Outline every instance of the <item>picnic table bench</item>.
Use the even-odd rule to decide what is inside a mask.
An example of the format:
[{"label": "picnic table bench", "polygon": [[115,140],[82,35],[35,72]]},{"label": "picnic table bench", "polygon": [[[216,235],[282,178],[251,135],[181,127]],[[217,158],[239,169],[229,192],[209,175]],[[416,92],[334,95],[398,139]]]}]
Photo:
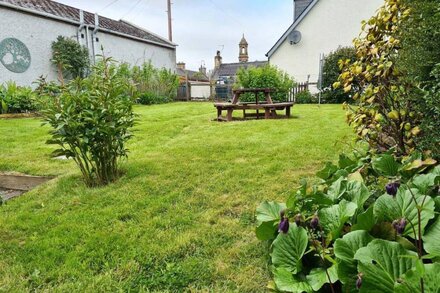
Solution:
[{"label": "picnic table bench", "polygon": [[[264,111],[264,118],[267,119],[275,118],[279,117],[276,111],[279,110],[285,110],[285,117],[290,118],[291,112],[291,108],[294,104],[293,102],[273,103],[271,98],[270,93],[275,91],[273,89],[265,88],[256,88],[252,89],[241,89],[233,91],[233,98],[232,103],[214,103],[214,105],[217,109],[217,121],[232,121],[232,114],[234,110],[242,110],[244,118],[254,116],[259,119],[260,115],[259,111],[262,110]],[[240,96],[245,93],[253,93],[256,99],[255,103],[253,102],[249,102],[239,103]],[[263,93],[266,98],[266,102],[260,103],[258,97],[259,93]],[[245,110],[254,110],[257,112],[254,114],[247,114]],[[223,110],[227,112],[226,119],[222,115]]]}]

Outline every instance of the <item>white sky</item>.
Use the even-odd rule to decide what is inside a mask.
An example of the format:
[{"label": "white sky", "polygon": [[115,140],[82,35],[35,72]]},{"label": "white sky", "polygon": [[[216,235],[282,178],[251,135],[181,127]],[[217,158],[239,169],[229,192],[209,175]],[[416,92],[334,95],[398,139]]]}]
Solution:
[{"label": "white sky", "polygon": [[[278,39],[291,24],[293,16],[293,0],[173,0],[172,10],[173,14],[173,41],[178,44],[177,51],[177,62],[182,61],[187,64],[187,68],[197,70],[203,61],[208,69],[212,69],[216,51],[221,49],[224,63],[238,62],[238,45],[243,32],[249,44],[250,61],[261,60],[267,60],[265,55]],[[168,34],[167,23],[167,0],[56,0],[62,3],[115,19],[123,19],[132,22],[166,38]]]}]

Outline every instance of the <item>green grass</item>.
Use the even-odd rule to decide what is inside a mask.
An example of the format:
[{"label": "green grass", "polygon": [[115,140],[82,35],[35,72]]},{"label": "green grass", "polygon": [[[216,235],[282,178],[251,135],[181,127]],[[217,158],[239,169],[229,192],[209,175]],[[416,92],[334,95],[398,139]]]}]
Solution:
[{"label": "green grass", "polygon": [[216,292],[264,292],[269,279],[267,244],[259,242],[254,236],[255,220],[254,210],[263,199],[282,200],[297,186],[300,179],[312,175],[328,160],[335,160],[339,152],[346,148],[352,141],[351,131],[344,121],[344,113],[339,105],[299,105],[294,107],[294,120],[256,120],[243,122],[221,123],[210,121],[215,115],[215,108],[209,103],[173,104],[135,108],[140,115],[134,138],[129,145],[131,152],[129,158],[121,164],[126,173],[119,181],[106,187],[91,189],[85,187],[73,162],[50,159],[52,147],[45,144],[48,130],[36,119],[0,120],[0,170],[42,175],[59,175],[56,179],[0,207],[0,291],[11,292],[33,291],[60,292],[144,291],[153,292],[211,291]]}]

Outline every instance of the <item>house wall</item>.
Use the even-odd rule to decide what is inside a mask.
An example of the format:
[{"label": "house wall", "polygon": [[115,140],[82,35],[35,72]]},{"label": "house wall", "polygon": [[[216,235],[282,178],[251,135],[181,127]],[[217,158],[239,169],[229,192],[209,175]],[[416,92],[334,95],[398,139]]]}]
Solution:
[{"label": "house wall", "polygon": [[[56,69],[51,62],[52,55],[51,44],[60,35],[77,39],[77,32],[78,28],[76,25],[41,17],[2,7],[0,7],[0,42],[6,38],[16,38],[25,44],[29,51],[31,56],[31,63],[29,68],[23,73],[15,73],[10,71],[0,63],[0,84],[11,80],[16,82],[20,85],[30,85],[41,75],[46,76],[50,80],[56,80],[57,76]],[[101,54],[101,44],[104,48],[104,52],[107,57],[111,56],[116,60],[123,62],[127,62],[133,65],[139,65],[145,61],[151,60],[153,65],[157,67],[164,67],[174,71],[176,67],[176,50],[142,42],[126,38],[103,32],[98,32],[96,36],[99,38],[99,42],[95,43],[96,54]],[[92,54],[92,44],[91,40],[92,30],[89,30],[89,50]],[[82,38],[81,43],[86,44],[86,40]]]},{"label": "house wall", "polygon": [[320,0],[305,17],[295,29],[301,32],[303,39],[297,44],[291,46],[287,38],[269,59],[270,64],[277,66],[292,76],[299,82],[305,82],[310,74],[310,82],[317,82],[319,77],[320,54],[327,54],[341,46],[352,46],[352,40],[360,34],[361,30],[361,21],[368,19],[373,16],[376,10],[383,4],[383,0]]}]

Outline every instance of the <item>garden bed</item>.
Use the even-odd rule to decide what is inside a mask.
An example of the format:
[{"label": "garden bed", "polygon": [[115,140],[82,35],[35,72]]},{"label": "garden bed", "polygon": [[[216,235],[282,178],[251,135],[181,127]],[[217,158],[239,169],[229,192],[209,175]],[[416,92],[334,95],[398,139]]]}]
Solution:
[{"label": "garden bed", "polygon": [[6,119],[23,118],[27,118],[36,117],[39,115],[36,113],[12,113],[10,114],[0,114],[0,119]]}]

